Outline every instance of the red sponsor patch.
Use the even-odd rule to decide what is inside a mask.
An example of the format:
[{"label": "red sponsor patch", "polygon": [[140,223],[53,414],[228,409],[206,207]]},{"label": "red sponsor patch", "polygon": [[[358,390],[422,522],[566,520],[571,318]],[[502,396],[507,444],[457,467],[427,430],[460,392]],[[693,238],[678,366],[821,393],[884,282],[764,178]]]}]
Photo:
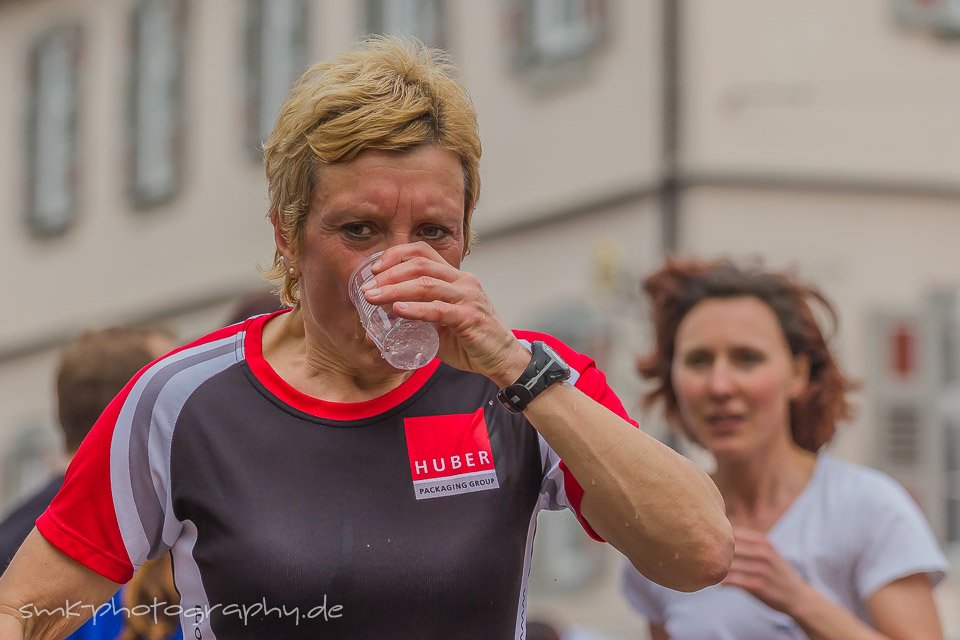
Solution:
[{"label": "red sponsor patch", "polygon": [[483,407],[471,414],[460,414],[406,418],[404,422],[411,473],[416,499],[422,499],[499,488]]}]

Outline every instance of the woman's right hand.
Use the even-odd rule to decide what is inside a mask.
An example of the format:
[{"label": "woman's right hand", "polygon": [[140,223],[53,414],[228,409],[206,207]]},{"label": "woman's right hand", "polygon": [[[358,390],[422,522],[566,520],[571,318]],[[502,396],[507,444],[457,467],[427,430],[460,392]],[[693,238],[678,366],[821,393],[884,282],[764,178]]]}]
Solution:
[{"label": "woman's right hand", "polygon": [[733,526],[733,530],[735,545],[733,561],[726,577],[720,584],[739,587],[747,591],[773,609],[790,614],[790,607],[796,602],[800,593],[808,586],[806,582],[788,561],[782,557],[764,533],[749,528]]},{"label": "woman's right hand", "polygon": [[388,247],[374,273],[376,280],[375,291],[366,291],[367,300],[375,305],[391,304],[397,316],[435,323],[440,333],[440,358],[452,366],[484,375],[502,387],[513,383],[528,364],[530,355],[502,320],[476,276],[449,264],[428,243],[419,242]]},{"label": "woman's right hand", "polygon": [[810,637],[822,640],[881,640],[902,638],[939,640],[943,638],[929,583],[924,573],[908,576],[883,587],[868,599],[867,605],[876,628],[869,627],[852,613],[824,596],[802,578],[792,565],[779,554],[764,533],[740,527],[734,527],[735,549],[733,562],[727,576],[721,584],[743,588],[772,608],[790,615]]}]

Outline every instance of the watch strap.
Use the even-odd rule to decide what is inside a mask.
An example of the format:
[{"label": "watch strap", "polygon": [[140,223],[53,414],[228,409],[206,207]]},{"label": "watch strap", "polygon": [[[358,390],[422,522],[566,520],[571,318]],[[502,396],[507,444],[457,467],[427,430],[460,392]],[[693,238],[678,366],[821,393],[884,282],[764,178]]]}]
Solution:
[{"label": "watch strap", "polygon": [[566,380],[570,377],[570,368],[554,350],[541,341],[536,341],[531,344],[531,359],[527,366],[516,382],[500,390],[498,394],[499,401],[510,411],[516,413],[521,412],[543,391],[554,384]]}]

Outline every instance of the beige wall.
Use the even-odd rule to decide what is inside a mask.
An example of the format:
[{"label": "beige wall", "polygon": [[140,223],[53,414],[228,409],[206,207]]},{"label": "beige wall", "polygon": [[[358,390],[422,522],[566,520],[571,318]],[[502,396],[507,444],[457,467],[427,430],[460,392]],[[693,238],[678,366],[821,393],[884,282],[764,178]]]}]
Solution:
[{"label": "beige wall", "polygon": [[567,208],[607,194],[647,186],[659,176],[659,15],[656,1],[613,2],[611,37],[597,55],[568,73],[564,81],[540,86],[529,73],[512,72],[508,65],[506,47],[490,46],[502,38],[503,25],[487,3],[458,4],[472,13],[464,17],[473,28],[459,30],[465,37],[461,59],[466,69],[467,81],[479,112],[484,148],[483,172],[484,188],[478,212],[478,231],[558,208]]},{"label": "beige wall", "polygon": [[539,227],[487,241],[481,233],[477,246],[464,262],[464,268],[478,276],[507,322],[517,327],[558,300],[600,299],[601,292],[597,291],[594,266],[599,254],[611,253],[624,271],[633,276],[648,270],[659,261],[659,218],[655,201],[650,199],[639,200],[584,217],[553,223],[547,232]]},{"label": "beige wall", "polygon": [[736,0],[721,2],[685,1],[687,30],[685,34],[685,166],[694,171],[738,171],[921,181],[957,183],[960,173],[960,129],[955,125],[960,104],[960,47],[905,30],[893,20],[892,3],[885,0],[845,0],[841,2],[799,2],[795,0]]}]

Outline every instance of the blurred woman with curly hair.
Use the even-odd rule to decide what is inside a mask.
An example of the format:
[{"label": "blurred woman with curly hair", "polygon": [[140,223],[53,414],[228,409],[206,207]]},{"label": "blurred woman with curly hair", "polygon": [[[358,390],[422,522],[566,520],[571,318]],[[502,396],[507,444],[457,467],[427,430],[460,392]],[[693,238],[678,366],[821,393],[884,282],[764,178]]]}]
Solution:
[{"label": "blurred woman with curly hair", "polygon": [[721,492],[735,536],[734,562],[722,584],[693,593],[679,593],[654,584],[627,565],[622,586],[630,603],[649,620],[653,639],[712,638],[941,638],[941,632],[931,588],[942,579],[948,565],[919,509],[901,486],[882,473],[837,459],[821,450],[833,438],[838,422],[852,415],[846,394],[855,386],[841,370],[813,311],[817,306],[836,324],[836,313],[821,291],[786,274],[740,267],[729,261],[670,260],[643,282],[650,301],[655,338],[652,351],[638,362],[639,373],[654,384],[646,403],[662,402],[668,421],[712,455],[716,463],[713,478]]}]

